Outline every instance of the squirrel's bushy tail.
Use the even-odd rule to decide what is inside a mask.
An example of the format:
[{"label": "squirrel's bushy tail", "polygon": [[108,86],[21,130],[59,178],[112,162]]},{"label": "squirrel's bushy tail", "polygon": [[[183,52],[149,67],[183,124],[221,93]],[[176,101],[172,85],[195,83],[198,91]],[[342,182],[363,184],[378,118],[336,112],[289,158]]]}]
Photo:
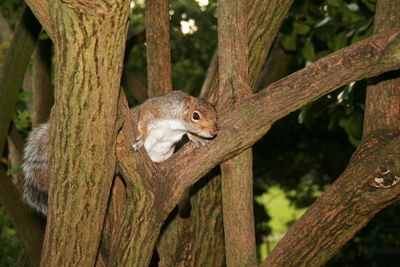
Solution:
[{"label": "squirrel's bushy tail", "polygon": [[49,181],[48,164],[49,134],[49,123],[44,123],[33,129],[28,138],[28,141],[24,149],[24,163],[22,167],[24,174],[24,190],[23,197],[26,203],[33,208],[46,216],[47,212],[48,186]]}]

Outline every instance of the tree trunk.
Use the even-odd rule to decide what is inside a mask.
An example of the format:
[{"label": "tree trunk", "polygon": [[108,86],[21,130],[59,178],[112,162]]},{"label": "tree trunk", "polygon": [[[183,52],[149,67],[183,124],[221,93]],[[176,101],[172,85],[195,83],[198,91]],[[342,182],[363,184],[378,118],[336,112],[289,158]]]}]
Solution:
[{"label": "tree trunk", "polygon": [[[252,149],[249,148],[237,156],[221,164],[221,180],[223,215],[225,243],[226,262],[228,267],[233,266],[245,266],[257,263],[256,255],[255,228],[253,209]],[[247,95],[252,94],[248,82],[248,38],[246,29],[248,24],[247,11],[247,3],[244,1],[219,0],[218,12],[219,86],[222,88],[218,97],[218,104],[220,108],[227,105],[231,105]]]},{"label": "tree trunk", "polygon": [[55,84],[56,88],[55,103],[50,122],[50,172],[49,207],[47,225],[41,265],[48,266],[74,265],[79,266],[93,266],[95,262],[112,180],[115,168],[115,146],[117,109],[120,81],[127,30],[127,22],[129,14],[129,1],[120,1],[107,3],[102,1],[75,1],[71,2],[49,1],[49,8],[52,24],[51,29],[56,29],[52,34],[57,61],[56,65]]}]

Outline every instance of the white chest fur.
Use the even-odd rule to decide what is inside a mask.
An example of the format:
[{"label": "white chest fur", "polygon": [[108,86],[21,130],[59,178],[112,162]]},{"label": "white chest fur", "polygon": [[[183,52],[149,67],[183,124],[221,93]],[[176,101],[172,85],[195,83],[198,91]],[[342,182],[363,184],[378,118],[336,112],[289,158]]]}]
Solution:
[{"label": "white chest fur", "polygon": [[158,120],[160,121],[153,122],[148,125],[148,134],[144,142],[144,146],[146,150],[152,161],[156,162],[160,162],[168,158],[173,154],[175,145],[181,139],[183,135],[187,133],[187,130],[184,124],[179,120]]}]

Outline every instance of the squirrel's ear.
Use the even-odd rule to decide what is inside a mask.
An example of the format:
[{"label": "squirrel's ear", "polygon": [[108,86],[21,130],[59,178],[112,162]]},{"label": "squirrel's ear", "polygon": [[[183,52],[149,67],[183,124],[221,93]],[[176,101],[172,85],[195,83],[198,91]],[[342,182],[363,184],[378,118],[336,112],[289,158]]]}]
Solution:
[{"label": "squirrel's ear", "polygon": [[195,97],[189,96],[188,95],[185,99],[185,105],[186,107],[190,107],[193,106],[196,100]]}]

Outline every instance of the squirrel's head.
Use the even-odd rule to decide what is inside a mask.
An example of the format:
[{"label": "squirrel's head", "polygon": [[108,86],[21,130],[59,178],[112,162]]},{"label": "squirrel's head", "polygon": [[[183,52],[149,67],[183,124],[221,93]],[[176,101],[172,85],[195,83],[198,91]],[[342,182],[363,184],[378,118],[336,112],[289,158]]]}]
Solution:
[{"label": "squirrel's head", "polygon": [[184,119],[190,132],[204,138],[208,138],[210,139],[215,137],[217,133],[217,114],[214,106],[206,100],[189,96],[187,96],[185,100],[185,110]]}]

